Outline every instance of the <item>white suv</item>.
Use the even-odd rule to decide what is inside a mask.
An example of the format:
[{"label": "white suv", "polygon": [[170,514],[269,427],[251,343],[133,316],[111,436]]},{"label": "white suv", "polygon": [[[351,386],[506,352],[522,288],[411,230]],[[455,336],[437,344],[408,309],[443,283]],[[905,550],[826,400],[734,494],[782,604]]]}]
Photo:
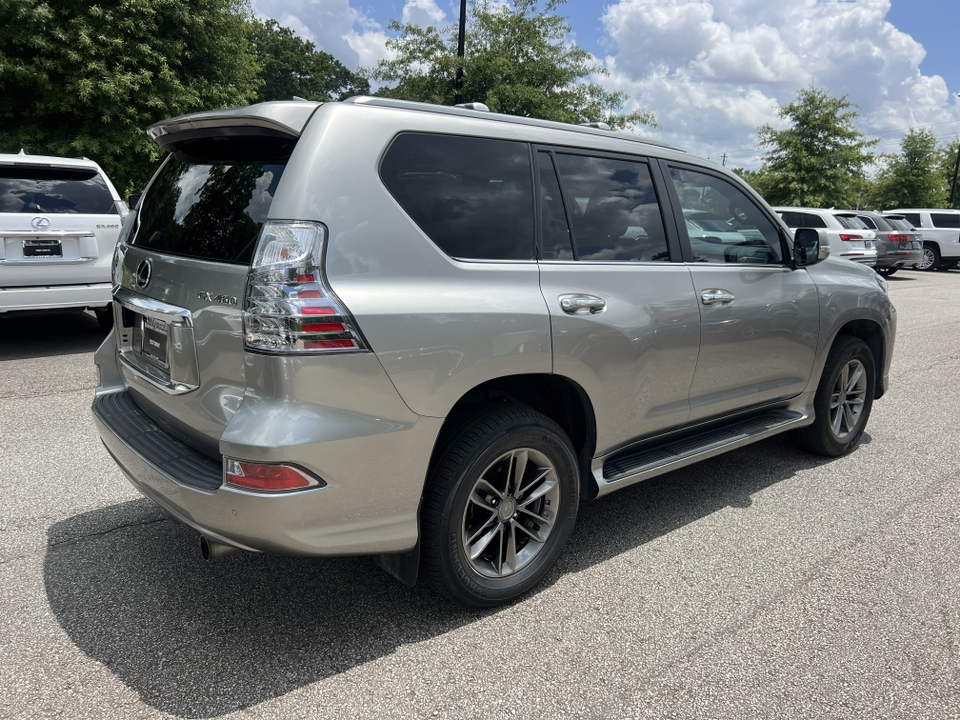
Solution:
[{"label": "white suv", "polygon": [[955,268],[960,262],[960,210],[952,209],[894,209],[885,213],[901,215],[923,234],[923,257],[915,267],[920,270],[934,270]]},{"label": "white suv", "polygon": [[99,166],[91,160],[0,153],[0,314],[35,312],[66,309],[94,310],[103,328],[111,327],[111,264],[113,254],[127,208]]},{"label": "white suv", "polygon": [[874,243],[875,232],[867,228],[862,222],[858,221],[853,213],[839,213],[833,210],[802,207],[773,207],[789,228],[815,228],[823,230],[829,241],[830,252],[834,256],[875,267],[878,253]]}]

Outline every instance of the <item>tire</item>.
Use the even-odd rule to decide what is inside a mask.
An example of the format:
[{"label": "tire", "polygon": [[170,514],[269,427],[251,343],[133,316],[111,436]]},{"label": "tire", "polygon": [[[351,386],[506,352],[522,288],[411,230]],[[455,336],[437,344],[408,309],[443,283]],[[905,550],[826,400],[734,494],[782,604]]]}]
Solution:
[{"label": "tire", "polygon": [[923,243],[923,257],[914,267],[919,270],[931,271],[936,269],[940,266],[941,258],[938,246],[932,243]]},{"label": "tire", "polygon": [[876,271],[881,275],[885,277],[891,276],[897,272],[898,268],[883,268]]},{"label": "tire", "polygon": [[491,607],[515,599],[539,583],[551,569],[572,532],[579,504],[579,470],[573,447],[563,430],[547,417],[526,407],[499,404],[485,406],[460,419],[445,433],[435,457],[421,512],[421,556],[423,573],[438,592],[463,604],[476,607]]},{"label": "tire", "polygon": [[114,322],[114,318],[111,304],[104,308],[99,308],[94,310],[100,329],[107,332],[113,328]]},{"label": "tire", "polygon": [[849,453],[859,444],[871,411],[875,388],[875,362],[868,346],[863,340],[850,336],[839,336],[829,354],[814,400],[815,421],[812,425],[793,431],[792,438],[801,449],[823,456],[836,457]]}]

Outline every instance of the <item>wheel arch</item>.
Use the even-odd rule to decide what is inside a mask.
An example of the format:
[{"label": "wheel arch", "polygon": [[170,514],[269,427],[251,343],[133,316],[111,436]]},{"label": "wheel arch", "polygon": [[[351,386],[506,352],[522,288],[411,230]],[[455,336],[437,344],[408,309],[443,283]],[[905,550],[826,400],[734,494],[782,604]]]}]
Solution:
[{"label": "wheel arch", "polygon": [[867,319],[857,319],[849,321],[842,326],[831,341],[831,349],[840,337],[845,336],[857,337],[865,342],[870,350],[875,362],[875,377],[874,398],[878,399],[884,395],[884,387],[882,379],[886,356],[886,342],[882,328],[877,322]]}]

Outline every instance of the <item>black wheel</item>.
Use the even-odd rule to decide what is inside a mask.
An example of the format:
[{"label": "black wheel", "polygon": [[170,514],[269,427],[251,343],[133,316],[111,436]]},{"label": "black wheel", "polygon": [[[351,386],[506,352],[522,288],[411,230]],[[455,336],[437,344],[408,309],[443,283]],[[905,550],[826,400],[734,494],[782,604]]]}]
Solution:
[{"label": "black wheel", "polygon": [[550,571],[572,531],[579,504],[579,469],[571,443],[561,428],[546,416],[522,406],[490,405],[461,418],[443,438],[433,465],[421,512],[421,555],[424,574],[438,591],[463,604],[486,608],[509,601],[534,587]]},{"label": "black wheel", "polygon": [[923,255],[920,261],[914,267],[919,270],[935,270],[940,266],[941,258],[938,246],[932,243],[923,243]]},{"label": "black wheel", "polygon": [[878,269],[877,272],[881,275],[885,277],[891,276],[897,272],[898,268],[892,267],[890,268],[886,268]]},{"label": "black wheel", "polygon": [[100,329],[107,332],[113,328],[114,320],[112,308],[112,305],[109,305],[105,308],[99,308],[94,310]]},{"label": "black wheel", "polygon": [[793,439],[800,448],[816,454],[827,456],[840,456],[853,450],[859,443],[871,411],[875,386],[875,362],[867,344],[859,338],[848,336],[839,336],[836,340],[827,360],[814,400],[815,421],[812,425],[792,432]]}]

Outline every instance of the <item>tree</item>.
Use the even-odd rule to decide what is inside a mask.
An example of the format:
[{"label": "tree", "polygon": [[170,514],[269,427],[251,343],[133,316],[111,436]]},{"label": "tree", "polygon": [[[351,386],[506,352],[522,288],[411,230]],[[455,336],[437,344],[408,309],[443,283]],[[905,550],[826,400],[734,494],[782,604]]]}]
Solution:
[{"label": "tree", "polygon": [[313,43],[299,38],[288,28],[279,25],[275,20],[262,21],[254,19],[250,24],[250,38],[252,50],[261,68],[260,77],[262,83],[257,96],[257,101],[288,100],[296,96],[310,100],[325,101],[340,100],[353,95],[370,94],[369,82],[360,74],[354,73],[328,53],[316,50]]},{"label": "tree", "polygon": [[[572,29],[565,19],[555,14],[556,7],[565,0],[547,0],[544,11],[538,11],[537,0],[513,0],[513,8],[490,0],[472,0],[466,30],[463,97],[469,101],[483,102],[494,112],[574,123],[603,121],[618,129],[637,124],[655,125],[653,114],[643,111],[621,114],[627,96],[583,80],[591,75],[606,75],[607,71],[586,51],[565,40]],[[457,25],[442,30],[392,21],[389,29],[400,34],[386,43],[395,58],[380,61],[370,77],[386,85],[376,93],[383,96],[448,105],[454,104],[456,68],[462,63],[457,56]]]},{"label": "tree", "polygon": [[845,96],[835,99],[822,90],[811,87],[800,91],[795,101],[779,109],[779,117],[791,121],[791,127],[778,131],[768,124],[759,128],[759,144],[766,152],[761,171],[767,174],[768,185],[764,196],[771,204],[822,207],[852,207],[857,201],[859,191],[865,184],[864,169],[872,161],[872,155],[866,150],[878,141],[867,141],[853,123],[859,114]]},{"label": "tree", "polygon": [[957,186],[953,193],[953,203],[951,206],[948,201],[953,184],[957,165],[958,154],[960,154],[960,138],[956,138],[951,142],[939,148],[938,173],[944,178],[946,199],[942,207],[960,208],[960,177],[957,178]]},{"label": "tree", "polygon": [[144,186],[162,152],[144,135],[144,128],[163,118],[197,110],[245,104],[257,97],[258,66],[248,44],[247,0],[102,0],[96,4],[80,0],[7,0],[0,4],[0,151],[91,157],[99,162],[121,190]]},{"label": "tree", "polygon": [[901,149],[899,154],[885,157],[885,164],[878,172],[867,200],[871,206],[881,208],[903,207],[908,208],[939,207],[944,206],[948,193],[947,179],[941,166],[943,157],[933,132],[929,129],[919,130],[912,129],[901,139]]}]

